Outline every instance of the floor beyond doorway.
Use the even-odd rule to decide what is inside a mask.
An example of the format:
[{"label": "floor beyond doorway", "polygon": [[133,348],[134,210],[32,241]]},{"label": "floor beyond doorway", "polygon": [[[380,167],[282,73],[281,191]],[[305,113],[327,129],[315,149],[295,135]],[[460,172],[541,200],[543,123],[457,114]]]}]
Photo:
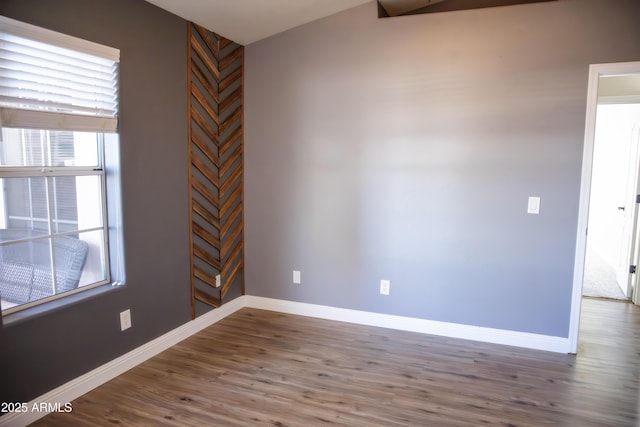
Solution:
[{"label": "floor beyond doorway", "polygon": [[594,251],[588,249],[586,255],[583,288],[583,296],[623,300],[628,300],[617,282],[615,270],[600,256]]}]

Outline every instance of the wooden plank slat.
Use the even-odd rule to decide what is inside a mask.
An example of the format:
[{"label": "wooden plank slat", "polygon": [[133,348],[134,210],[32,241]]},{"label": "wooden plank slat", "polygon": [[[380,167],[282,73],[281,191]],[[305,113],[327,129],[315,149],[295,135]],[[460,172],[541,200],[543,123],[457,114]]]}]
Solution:
[{"label": "wooden plank slat", "polygon": [[237,121],[241,120],[243,113],[243,109],[242,105],[239,105],[230,116],[220,123],[219,130],[219,134],[223,134]]},{"label": "wooden plank slat", "polygon": [[[238,46],[232,51],[227,53],[224,58],[219,59],[219,65],[218,67],[221,73],[234,62],[239,59],[243,58],[244,50],[243,46]],[[240,68],[241,66],[243,64],[240,64]]]},{"label": "wooden plank slat", "polygon": [[213,247],[220,251],[221,245],[219,239],[212,234],[194,221],[192,224],[193,229],[193,233],[208,243]]},{"label": "wooden plank slat", "polygon": [[192,143],[215,165],[219,168],[220,166],[219,160],[217,155],[214,151],[197,133],[193,132],[191,139]]},{"label": "wooden plank slat", "polygon": [[210,73],[217,79],[221,78],[220,77],[218,66],[211,58],[207,53],[205,49],[198,41],[196,37],[193,34],[191,38],[192,43],[191,46],[193,50],[200,59]]},{"label": "wooden plank slat", "polygon": [[196,123],[205,133],[211,140],[218,144],[219,140],[218,131],[212,127],[200,113],[197,109],[193,108],[192,111],[192,121]]},{"label": "wooden plank slat", "polygon": [[242,182],[241,182],[223,203],[219,210],[220,216],[222,218],[226,217],[228,210],[233,207],[235,203],[238,203],[239,198],[242,204],[241,196],[242,198]]},{"label": "wooden plank slat", "polygon": [[199,202],[195,198],[192,202],[192,210],[202,217],[206,221],[219,230],[220,228],[220,223],[218,218],[212,212]]},{"label": "wooden plank slat", "polygon": [[216,284],[215,279],[216,278],[211,276],[203,270],[196,266],[194,270],[195,277],[202,281],[204,283],[210,286],[215,289],[219,289],[215,286]]},{"label": "wooden plank slat", "polygon": [[243,137],[243,126],[238,126],[231,135],[227,136],[226,141],[220,141],[219,151],[218,149],[220,159],[221,158],[224,157],[226,152],[234,145],[237,140]]},{"label": "wooden plank slat", "polygon": [[243,204],[239,203],[234,210],[230,215],[229,218],[225,219],[223,225],[220,229],[220,239],[225,240],[226,235],[230,228],[236,221],[241,214],[243,210]]},{"label": "wooden plank slat", "polygon": [[200,157],[194,156],[192,160],[192,164],[206,177],[209,182],[217,188],[220,187],[218,175],[210,168],[206,164]]},{"label": "wooden plank slat", "polygon": [[194,292],[194,296],[197,300],[207,304],[216,308],[221,306],[222,304],[221,300],[210,295],[205,293],[199,289],[196,288]]},{"label": "wooden plank slat", "polygon": [[196,190],[201,196],[219,210],[219,203],[220,203],[219,199],[212,194],[209,188],[207,188],[204,184],[194,177],[193,177],[191,186],[192,190]]},{"label": "wooden plank slat", "polygon": [[239,144],[231,155],[225,160],[223,165],[219,169],[219,177],[226,177],[228,173],[230,168],[234,166],[241,167],[242,163],[238,165],[236,164],[238,160],[240,160],[243,153],[243,149],[242,144]]},{"label": "wooden plank slat", "polygon": [[220,37],[219,42],[220,48],[221,50],[234,43],[232,40],[222,37]]},{"label": "wooden plank slat", "polygon": [[203,40],[209,50],[214,56],[216,59],[219,57],[219,53],[220,49],[219,44],[217,37],[212,37],[208,30],[198,24],[192,23],[194,28]]},{"label": "wooden plank slat", "polygon": [[228,108],[235,102],[241,99],[242,95],[242,87],[239,87],[226,97],[219,105],[219,115],[222,117]]},{"label": "wooden plank slat", "polygon": [[191,92],[193,97],[201,106],[211,120],[213,120],[216,125],[219,125],[219,116],[218,114],[200,91],[194,84]]},{"label": "wooden plank slat", "polygon": [[[233,269],[233,266],[237,263],[242,263],[242,257],[244,246],[242,240],[237,240],[233,246],[233,250],[226,260],[221,271],[221,274],[228,274],[229,271]],[[228,242],[232,244],[232,241]]]},{"label": "wooden plank slat", "polygon": [[235,245],[231,254],[226,260],[221,271],[221,276],[228,276],[230,272],[234,269],[236,264],[242,265],[243,257],[242,258],[244,246],[242,241],[238,241]]},{"label": "wooden plank slat", "polygon": [[221,276],[222,285],[220,291],[220,299],[224,299],[226,295],[231,288],[235,279],[240,272],[242,267],[242,263],[241,260],[236,263],[231,271],[227,273],[223,276]]},{"label": "wooden plank slat", "polygon": [[226,267],[221,273],[221,282],[222,284],[220,292],[220,298],[223,299],[232,285],[237,275],[241,273],[243,266],[243,246],[239,244],[238,251],[234,251],[234,255],[230,258],[225,267]]},{"label": "wooden plank slat", "polygon": [[228,191],[233,188],[238,184],[237,183],[240,179],[242,175],[242,168],[240,164],[230,175],[225,178],[224,182],[220,187],[220,198],[225,199]]},{"label": "wooden plank slat", "polygon": [[[191,309],[191,315],[192,321],[196,316],[195,284],[194,269],[194,261],[193,234],[191,225],[194,219],[193,214],[193,205],[194,201],[192,184],[193,178],[193,174],[191,170],[188,177],[189,199],[189,246],[190,250],[189,254],[190,268],[190,281]],[[192,80],[192,72],[187,72],[187,88],[189,92],[188,95],[190,98],[190,89],[193,83]],[[193,69],[192,51],[189,47],[187,50],[187,64]],[[192,147],[189,147],[188,154],[188,164],[191,165],[194,154]],[[193,26],[189,22],[187,30],[187,35],[189,42],[191,39],[193,30]],[[188,128],[188,140],[191,141],[194,133],[190,120]],[[191,118],[192,112],[192,102],[188,102],[188,117]]]},{"label": "wooden plank slat", "polygon": [[194,256],[200,259],[216,269],[216,270],[220,271],[222,268],[221,264],[219,260],[215,258],[215,256],[198,245],[194,244]]},{"label": "wooden plank slat", "polygon": [[231,73],[227,76],[221,81],[220,82],[218,86],[219,87],[219,91],[222,92],[228,88],[228,87],[236,81],[242,79],[242,76],[243,72],[242,67],[239,67],[239,68]]},{"label": "wooden plank slat", "polygon": [[233,234],[235,234],[236,238],[229,238],[229,240],[226,240],[223,246],[225,252],[223,256],[221,247],[220,252],[220,259],[224,261],[222,264],[222,271],[227,271],[230,267],[230,263],[232,264],[235,257],[239,255],[244,247],[242,240],[242,235],[239,240],[237,238],[243,230],[242,229],[242,225],[241,225],[233,229]]},{"label": "wooden plank slat", "polygon": [[238,246],[242,244],[242,238],[239,242],[237,240],[243,230],[242,223],[236,227],[233,228],[233,230],[229,236],[222,244],[220,250],[220,258],[223,263],[223,270],[226,263],[230,257],[227,256],[231,250],[236,250]]},{"label": "wooden plank slat", "polygon": [[214,82],[210,82],[204,73],[200,68],[197,63],[191,62],[193,74],[200,83],[205,89],[210,96],[214,99],[214,102],[219,103],[219,95],[217,91],[217,81],[214,87]]}]

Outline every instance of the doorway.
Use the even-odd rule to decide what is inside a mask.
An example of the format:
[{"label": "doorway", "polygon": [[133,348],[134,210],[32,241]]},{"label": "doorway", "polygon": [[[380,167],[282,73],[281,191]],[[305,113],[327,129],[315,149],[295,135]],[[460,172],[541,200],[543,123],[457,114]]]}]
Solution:
[{"label": "doorway", "polygon": [[583,296],[623,300],[630,300],[633,292],[633,277],[629,271],[635,263],[632,254],[635,244],[636,213],[635,208],[640,161],[638,148],[640,143],[640,103],[636,103],[626,95],[618,95],[618,93],[633,93],[636,86],[640,89],[640,75],[628,76],[600,76],[596,116],[587,241],[583,287]]},{"label": "doorway", "polygon": [[[594,153],[596,134],[596,123],[598,104],[608,103],[629,104],[640,103],[640,87],[630,89],[624,86],[615,85],[622,80],[613,77],[640,77],[640,62],[630,62],[626,63],[594,64],[589,67],[589,76],[582,169],[575,257],[572,302],[570,316],[569,339],[569,353],[577,353],[578,339],[587,250],[587,235],[594,160]],[[639,252],[635,241],[640,242],[636,225],[638,216],[638,205],[634,197],[632,201],[615,207],[624,207],[623,213],[628,217],[622,221],[630,221],[625,230],[630,236],[630,249],[623,252],[628,253],[629,265],[639,265]],[[632,292],[636,286],[637,274],[631,269],[624,274],[620,271],[616,271],[616,275],[626,276],[628,282],[627,290],[635,304],[638,300],[638,292]],[[625,185],[625,194],[629,188],[633,188],[633,192],[637,191],[638,177],[636,173],[634,184]],[[636,158],[635,169],[640,163],[640,158]],[[633,230],[628,229],[630,223],[634,226]],[[626,81],[640,81],[635,78]],[[620,259],[624,259],[625,255],[620,255]]]}]

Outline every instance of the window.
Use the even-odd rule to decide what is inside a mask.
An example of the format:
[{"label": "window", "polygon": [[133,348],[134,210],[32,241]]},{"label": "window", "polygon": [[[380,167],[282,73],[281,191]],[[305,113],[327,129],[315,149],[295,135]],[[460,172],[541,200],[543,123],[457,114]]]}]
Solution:
[{"label": "window", "polygon": [[0,16],[0,178],[0,294],[2,313],[6,314],[66,295],[110,283],[120,284],[123,280],[121,251],[115,250],[120,247],[119,206],[119,179],[117,175],[117,75],[119,56],[118,50],[5,18]]}]

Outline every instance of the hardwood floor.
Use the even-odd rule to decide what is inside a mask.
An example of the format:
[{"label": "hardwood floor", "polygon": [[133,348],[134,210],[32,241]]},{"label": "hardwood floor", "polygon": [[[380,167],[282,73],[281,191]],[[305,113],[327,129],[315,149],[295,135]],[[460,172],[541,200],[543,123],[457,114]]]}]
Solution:
[{"label": "hardwood floor", "polygon": [[73,413],[48,415],[35,424],[53,426],[87,425],[248,426],[265,425],[288,426],[342,425],[355,426],[468,426],[489,425],[512,426],[635,426],[638,419],[638,375],[640,347],[640,309],[629,303],[584,299],[579,355],[565,355],[308,318],[252,309],[243,309],[73,402]]}]

